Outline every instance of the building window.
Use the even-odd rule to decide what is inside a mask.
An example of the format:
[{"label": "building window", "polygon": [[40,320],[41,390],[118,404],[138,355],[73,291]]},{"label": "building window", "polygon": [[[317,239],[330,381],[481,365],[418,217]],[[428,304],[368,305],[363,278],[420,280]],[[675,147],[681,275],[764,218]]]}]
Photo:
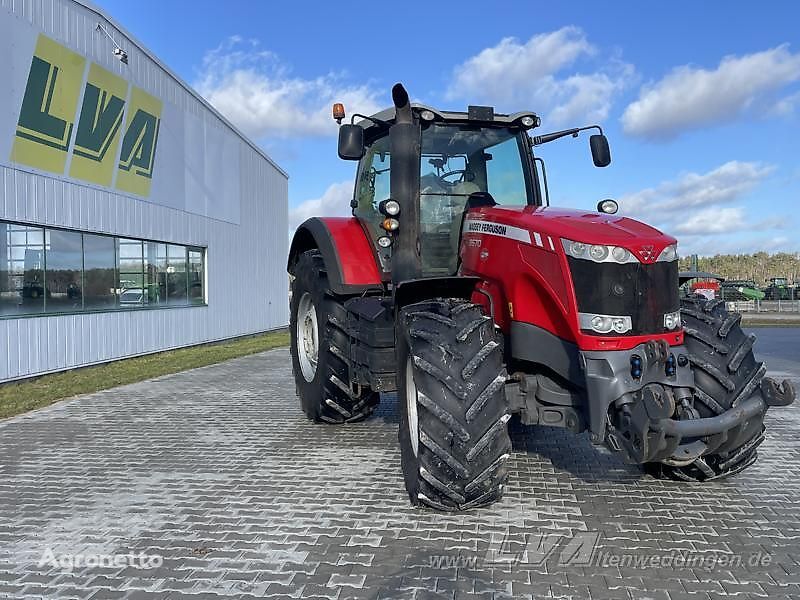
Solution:
[{"label": "building window", "polygon": [[117,239],[117,267],[118,279],[116,293],[119,299],[120,308],[141,308],[147,304],[147,300],[144,271],[143,247],[144,243],[139,240]]},{"label": "building window", "polygon": [[145,244],[146,248],[146,280],[148,303],[154,306],[167,305],[166,279],[167,259],[167,245],[154,242],[149,242]]},{"label": "building window", "polygon": [[48,312],[73,312],[83,310],[83,236],[79,233],[57,230],[45,230],[46,298],[46,308]]},{"label": "building window", "polygon": [[45,283],[44,256],[44,230],[39,228],[0,222],[0,316],[27,314],[36,314],[44,312]]},{"label": "building window", "polygon": [[187,267],[187,248],[183,246],[172,245],[168,245],[167,250],[167,292],[168,304],[182,306],[188,305]]},{"label": "building window", "polygon": [[202,249],[194,248],[189,248],[188,253],[188,258],[189,274],[188,279],[190,304],[197,305],[201,305],[205,303],[204,283],[205,267],[205,254]]},{"label": "building window", "polygon": [[67,313],[85,311],[106,311],[205,305],[205,249],[201,248],[17,224],[0,221],[0,317]]},{"label": "building window", "polygon": [[117,303],[116,288],[115,238],[106,236],[83,234],[84,250],[84,302],[86,310],[110,310],[116,308]]}]

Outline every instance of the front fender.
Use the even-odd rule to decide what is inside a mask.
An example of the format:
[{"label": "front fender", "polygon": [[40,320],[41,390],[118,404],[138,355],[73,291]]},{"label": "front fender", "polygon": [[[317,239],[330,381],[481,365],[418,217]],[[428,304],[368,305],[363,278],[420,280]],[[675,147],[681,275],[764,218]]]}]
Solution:
[{"label": "front fender", "polygon": [[298,258],[303,252],[315,249],[319,250],[324,260],[330,286],[334,293],[342,295],[352,295],[372,291],[379,291],[383,289],[381,275],[372,246],[358,219],[351,217],[313,217],[302,223],[295,232],[290,248],[287,265],[287,270],[292,274]]}]

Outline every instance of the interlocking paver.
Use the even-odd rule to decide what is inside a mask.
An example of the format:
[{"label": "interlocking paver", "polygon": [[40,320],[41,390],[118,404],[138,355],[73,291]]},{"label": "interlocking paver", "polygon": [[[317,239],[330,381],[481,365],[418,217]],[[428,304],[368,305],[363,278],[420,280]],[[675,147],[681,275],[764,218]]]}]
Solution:
[{"label": "interlocking paver", "polygon": [[[364,423],[334,428],[310,423],[300,413],[286,350],[277,350],[211,367],[93,394],[0,422],[0,597],[19,597],[26,594],[83,598],[253,598],[268,595],[290,598],[592,598],[800,598],[800,405],[768,413],[768,436],[756,465],[734,478],[699,486],[654,480],[615,456],[595,450],[585,437],[539,427],[515,427],[510,480],[503,500],[492,508],[460,514],[440,514],[408,506],[398,462],[396,401],[387,395],[375,416]],[[140,554],[161,558],[158,565],[54,566],[41,560],[49,550],[54,556]],[[559,563],[565,544],[582,540],[581,535],[596,535],[597,547],[589,563]],[[652,556],[673,558],[672,564],[643,567],[632,560]],[[779,368],[800,383],[800,364],[783,359]],[[732,555],[741,557],[738,564],[725,563]]]}]

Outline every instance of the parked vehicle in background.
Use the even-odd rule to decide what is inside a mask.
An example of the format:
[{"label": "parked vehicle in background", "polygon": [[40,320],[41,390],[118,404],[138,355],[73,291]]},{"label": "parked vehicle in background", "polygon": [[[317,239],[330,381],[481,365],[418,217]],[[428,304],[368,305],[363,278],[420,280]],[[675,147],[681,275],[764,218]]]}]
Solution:
[{"label": "parked vehicle in background", "polygon": [[679,282],[682,295],[689,296],[696,294],[700,295],[710,300],[719,297],[721,288],[721,283],[725,279],[709,272],[697,271],[686,271],[679,273]]},{"label": "parked vehicle in background", "polygon": [[121,305],[132,306],[140,306],[145,304],[144,298],[145,294],[144,290],[140,288],[132,288],[123,291],[120,295],[119,301]]},{"label": "parked vehicle in background", "polygon": [[766,294],[758,288],[754,281],[750,280],[726,280],[721,282],[721,298],[727,301],[756,300],[763,300]]},{"label": "parked vehicle in background", "polygon": [[21,290],[21,295],[23,299],[29,299],[36,300],[42,298],[45,293],[45,288],[43,282],[36,280],[25,281]]},{"label": "parked vehicle in background", "polygon": [[767,280],[770,284],[763,289],[766,300],[792,300],[796,298],[796,288],[794,285],[790,285],[787,278],[783,277],[775,277]]}]

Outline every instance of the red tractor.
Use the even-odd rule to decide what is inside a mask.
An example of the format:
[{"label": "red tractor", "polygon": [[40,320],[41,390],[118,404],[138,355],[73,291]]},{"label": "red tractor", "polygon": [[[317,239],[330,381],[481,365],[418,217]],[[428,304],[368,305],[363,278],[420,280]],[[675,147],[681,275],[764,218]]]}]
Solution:
[{"label": "red tractor", "polygon": [[533,155],[536,146],[592,128],[600,131],[589,139],[595,166],[610,164],[609,144],[598,125],[532,136],[541,119],[534,113],[498,114],[490,107],[470,106],[467,112],[448,112],[410,103],[406,90],[399,83],[391,90],[395,107],[341,126],[344,108],[336,104],[340,158],[359,162],[350,218],[310,218],[295,231],[287,266],[292,277],[291,352],[298,393],[304,413],[315,422],[346,423],[367,418],[378,403],[380,392],[398,391],[400,411],[399,437],[405,484],[411,500],[441,510],[462,510],[492,503],[502,497],[511,445],[507,424],[514,413],[523,424],[551,425],[589,434],[594,444],[602,444],[659,477],[704,481],[739,472],[756,461],[756,449],[763,440],[766,408],[791,404],[795,395],[790,382],[772,382],[752,353],[754,338],[740,329],[740,315],[726,313],[723,302],[695,296],[680,300],[676,240],[643,223],[617,215],[614,200],[600,202],[597,212],[549,208],[543,163]]}]

